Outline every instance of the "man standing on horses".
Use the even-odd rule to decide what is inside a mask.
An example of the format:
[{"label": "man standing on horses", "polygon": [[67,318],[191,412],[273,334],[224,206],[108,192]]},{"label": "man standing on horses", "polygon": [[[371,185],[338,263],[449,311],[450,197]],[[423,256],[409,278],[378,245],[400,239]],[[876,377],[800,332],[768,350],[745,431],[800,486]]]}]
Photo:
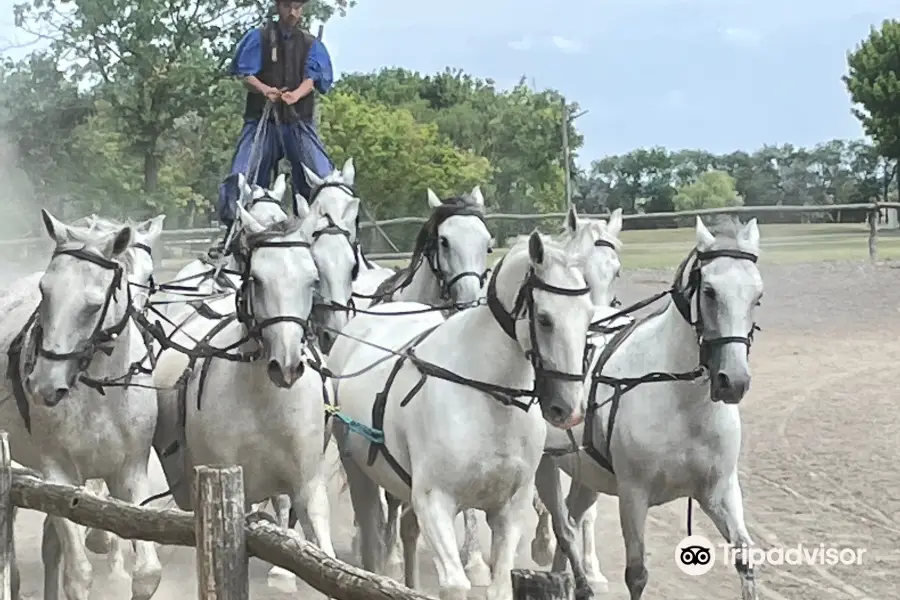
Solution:
[{"label": "man standing on horses", "polygon": [[[300,27],[304,4],[309,0],[276,0],[278,23],[270,21],[262,27],[248,31],[237,45],[231,69],[232,74],[243,79],[248,90],[243,117],[244,125],[239,137],[230,173],[220,186],[218,210],[220,221],[229,227],[233,222],[240,193],[237,182],[239,173],[247,173],[253,166],[250,162],[260,160],[256,184],[268,188],[271,177],[281,158],[286,157],[291,165],[294,190],[309,198],[310,192],[301,163],[323,178],[333,171],[333,165],[316,130],[314,121],[315,91],[323,94],[328,92],[333,82],[333,71],[330,57],[323,43]],[[268,101],[274,104],[269,116],[269,123],[263,123],[258,142],[259,148],[254,151],[254,140]]]}]

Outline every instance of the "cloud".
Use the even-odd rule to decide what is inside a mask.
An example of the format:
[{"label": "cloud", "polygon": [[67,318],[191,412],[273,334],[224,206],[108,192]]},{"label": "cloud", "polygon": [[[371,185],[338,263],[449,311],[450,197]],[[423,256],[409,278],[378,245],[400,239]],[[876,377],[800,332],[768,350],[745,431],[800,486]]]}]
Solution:
[{"label": "cloud", "polygon": [[510,49],[517,51],[527,51],[533,47],[533,40],[528,37],[522,37],[522,38],[508,42],[507,45]]},{"label": "cloud", "polygon": [[551,43],[560,51],[567,54],[574,54],[582,52],[584,49],[584,45],[579,39],[568,38],[556,35],[555,35],[550,38]]},{"label": "cloud", "polygon": [[724,41],[735,46],[750,47],[758,46],[763,40],[763,36],[761,32],[754,29],[743,27],[728,27],[720,31],[720,35]]}]

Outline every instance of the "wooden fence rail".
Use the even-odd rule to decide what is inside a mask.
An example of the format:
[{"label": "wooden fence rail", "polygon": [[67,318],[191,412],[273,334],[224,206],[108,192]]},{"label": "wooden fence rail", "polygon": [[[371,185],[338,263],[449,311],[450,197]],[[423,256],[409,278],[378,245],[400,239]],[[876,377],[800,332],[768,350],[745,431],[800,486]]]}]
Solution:
[{"label": "wooden fence rail", "polygon": [[[687,218],[696,216],[729,215],[744,215],[748,216],[783,213],[810,214],[849,210],[865,210],[870,214],[868,238],[869,253],[872,260],[877,260],[878,223],[877,214],[882,209],[900,209],[900,202],[879,202],[836,205],[812,205],[747,206],[672,212],[629,214],[623,215],[623,221],[642,221]],[[223,232],[222,228],[166,229],[162,235],[163,245],[168,248],[198,249],[210,246]],[[490,213],[485,215],[487,221],[529,221],[562,220],[567,214],[561,212],[532,214]],[[401,225],[417,225],[426,222],[426,217],[409,216],[371,222],[363,222],[359,225],[362,230]],[[0,247],[26,247],[49,242],[46,237],[31,237],[12,240],[0,240]],[[385,253],[366,253],[373,260],[407,259],[412,255],[406,251]],[[606,218],[608,215],[592,214],[582,214],[582,218],[593,219]]]},{"label": "wooden fence rail", "polygon": [[[198,508],[194,514],[179,510],[140,507],[110,498],[100,498],[83,488],[48,482],[33,471],[12,466],[7,432],[0,432],[0,600],[18,599],[18,591],[12,588],[12,556],[15,507],[24,508],[64,518],[86,527],[106,530],[122,538],[152,541],[160,544],[197,547],[198,600],[249,600],[248,556],[254,556],[292,572],[318,591],[337,600],[436,600],[431,596],[408,588],[390,578],[368,572],[328,556],[293,530],[285,530],[258,513],[246,516],[242,468],[234,466],[202,466],[195,469],[194,492]],[[570,574],[512,570],[511,577],[515,600],[572,600],[572,583]]]},{"label": "wooden fence rail", "polygon": [[195,495],[203,504],[195,514],[178,510],[140,507],[112,499],[99,498],[83,488],[42,481],[33,471],[12,467],[7,434],[0,431],[0,579],[0,600],[11,598],[12,507],[29,509],[64,518],[84,526],[109,531],[123,538],[153,541],[160,544],[197,547],[199,600],[248,600],[247,556],[254,556],[290,571],[327,596],[341,600],[435,600],[432,596],[410,589],[387,577],[373,574],[328,556],[296,532],[282,529],[258,513],[244,517],[242,473],[239,467],[197,467],[195,475]]}]

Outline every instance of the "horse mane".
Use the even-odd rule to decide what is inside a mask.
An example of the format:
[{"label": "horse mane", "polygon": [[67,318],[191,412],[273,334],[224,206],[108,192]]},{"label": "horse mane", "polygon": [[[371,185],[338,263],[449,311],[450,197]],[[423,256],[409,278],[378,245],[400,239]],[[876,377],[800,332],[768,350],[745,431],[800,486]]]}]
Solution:
[{"label": "horse mane", "polygon": [[432,209],[430,216],[421,226],[415,240],[411,258],[408,265],[398,270],[382,282],[375,291],[373,295],[377,297],[384,297],[394,294],[410,284],[415,273],[425,259],[425,253],[428,249],[429,241],[436,238],[439,227],[450,217],[459,215],[478,216],[483,219],[483,212],[474,205],[468,198],[461,196],[457,196],[441,200],[442,204]]},{"label": "horse mane", "polygon": [[286,219],[272,223],[266,227],[263,231],[257,232],[244,232],[243,238],[244,244],[247,248],[251,248],[263,242],[290,235],[302,230],[305,221],[289,214]]}]

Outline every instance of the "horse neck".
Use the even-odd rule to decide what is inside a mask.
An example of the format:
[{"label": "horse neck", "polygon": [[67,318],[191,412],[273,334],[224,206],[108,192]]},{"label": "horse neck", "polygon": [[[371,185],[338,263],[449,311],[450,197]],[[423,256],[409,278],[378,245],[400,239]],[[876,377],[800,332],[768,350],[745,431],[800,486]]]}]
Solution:
[{"label": "horse neck", "polygon": [[445,303],[441,298],[441,285],[430,266],[427,258],[423,256],[422,260],[415,269],[410,284],[401,290],[394,299],[397,301],[406,301],[417,302],[432,306],[436,306]]},{"label": "horse neck", "polygon": [[449,369],[462,376],[470,379],[518,389],[532,389],[534,381],[533,369],[518,343],[505,334],[487,306],[477,306],[451,315],[439,329],[442,344],[435,344],[420,354],[424,360],[432,360],[437,364]]},{"label": "horse neck", "polygon": [[650,372],[682,373],[691,371],[697,367],[699,360],[699,351],[695,332],[691,324],[687,322],[678,310],[674,302],[670,301],[666,308],[658,314],[649,317],[637,326],[613,354],[607,363],[609,369],[604,369],[605,374],[617,376],[638,377]]}]

